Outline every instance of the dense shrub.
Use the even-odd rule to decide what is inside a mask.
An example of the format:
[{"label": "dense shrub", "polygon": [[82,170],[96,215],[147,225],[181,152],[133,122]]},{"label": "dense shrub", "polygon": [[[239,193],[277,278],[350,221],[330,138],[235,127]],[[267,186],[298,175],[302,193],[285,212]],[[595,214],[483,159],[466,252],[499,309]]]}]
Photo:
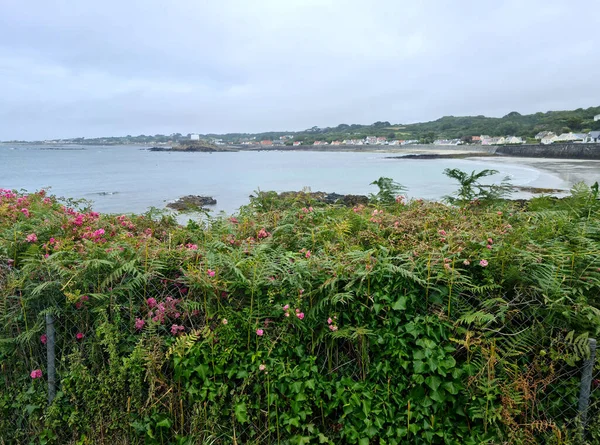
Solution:
[{"label": "dense shrub", "polygon": [[[167,215],[100,215],[73,203],[67,206],[42,192],[28,195],[2,190],[0,198],[0,443],[283,443],[380,444],[578,443],[575,425],[580,360],[587,355],[587,338],[598,335],[600,272],[600,208],[593,189],[581,186],[567,200],[536,199],[525,210],[508,201],[463,203],[462,207],[415,201],[380,199],[372,206],[345,207],[319,204],[303,194],[283,199],[272,193],[260,193],[234,217],[191,221],[183,228]],[[51,314],[56,323],[58,392],[51,406],[46,405],[45,314]]]}]

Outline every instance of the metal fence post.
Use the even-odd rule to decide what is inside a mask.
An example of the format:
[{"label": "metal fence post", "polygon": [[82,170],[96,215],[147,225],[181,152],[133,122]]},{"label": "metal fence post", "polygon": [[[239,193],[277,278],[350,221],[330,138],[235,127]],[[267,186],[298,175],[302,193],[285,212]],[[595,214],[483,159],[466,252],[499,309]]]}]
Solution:
[{"label": "metal fence post", "polygon": [[48,403],[51,404],[55,397],[56,391],[56,379],[55,356],[55,336],[54,319],[52,314],[46,314],[45,318],[46,322],[47,350],[47,364],[48,386]]},{"label": "metal fence post", "polygon": [[596,339],[590,338],[589,341],[590,354],[588,359],[583,362],[580,388],[579,403],[578,408],[581,424],[582,433],[585,434],[585,430],[587,425],[587,414],[589,403],[594,364],[595,364],[596,348],[597,344]]}]

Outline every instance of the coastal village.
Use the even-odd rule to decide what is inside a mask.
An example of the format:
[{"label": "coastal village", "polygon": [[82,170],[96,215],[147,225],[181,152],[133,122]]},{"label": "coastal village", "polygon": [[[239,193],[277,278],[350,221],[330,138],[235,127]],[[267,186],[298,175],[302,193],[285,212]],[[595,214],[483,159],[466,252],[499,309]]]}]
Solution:
[{"label": "coastal village", "polygon": [[[420,144],[418,139],[405,140],[389,139],[384,136],[370,136],[360,139],[335,140],[330,143],[322,140],[318,140],[311,144],[305,144],[301,141],[294,141],[294,135],[286,135],[274,140],[245,140],[240,143],[246,146],[280,147],[289,146],[295,147],[304,145],[321,146],[351,146],[374,145],[403,146]],[[504,136],[494,137],[487,135],[474,135],[469,138],[455,139],[436,139],[432,145],[441,146],[476,145],[488,146],[501,145],[517,145],[529,143],[526,139],[516,136]],[[587,133],[563,133],[559,135],[549,131],[543,131],[535,135],[535,139],[538,144],[549,145],[555,143],[600,143],[600,131],[591,131]],[[213,139],[211,142],[217,145],[227,145],[222,139]],[[199,140],[199,135],[193,133],[190,140]]]}]

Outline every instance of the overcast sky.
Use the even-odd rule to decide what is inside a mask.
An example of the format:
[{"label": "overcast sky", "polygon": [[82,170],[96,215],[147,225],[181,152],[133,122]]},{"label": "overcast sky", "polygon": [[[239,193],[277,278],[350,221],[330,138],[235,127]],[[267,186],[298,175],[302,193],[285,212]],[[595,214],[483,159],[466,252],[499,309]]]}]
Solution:
[{"label": "overcast sky", "polygon": [[275,130],[301,130],[309,127],[381,121],[404,123],[433,120],[445,115],[478,115],[501,116],[514,110],[524,113],[600,105],[600,0],[587,0],[111,0],[0,0],[0,140],[141,134],[252,132]]}]

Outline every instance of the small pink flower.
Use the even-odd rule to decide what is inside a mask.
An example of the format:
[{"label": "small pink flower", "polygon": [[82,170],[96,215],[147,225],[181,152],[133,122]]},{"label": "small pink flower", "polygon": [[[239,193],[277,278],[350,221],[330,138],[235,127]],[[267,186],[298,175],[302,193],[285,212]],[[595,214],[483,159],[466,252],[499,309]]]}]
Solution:
[{"label": "small pink flower", "polygon": [[76,339],[78,340],[82,340],[84,338],[84,334],[82,332],[78,332],[76,335]]},{"label": "small pink flower", "polygon": [[212,278],[213,277],[215,276],[215,271],[214,271],[210,269],[208,269],[207,272],[208,276]]},{"label": "small pink flower", "polygon": [[39,369],[35,369],[30,373],[30,377],[33,379],[37,379],[42,377],[42,371]]},{"label": "small pink flower", "polygon": [[172,335],[177,335],[177,333],[185,330],[184,326],[173,324],[170,331]]},{"label": "small pink flower", "polygon": [[187,245],[186,243],[186,247],[190,250],[191,250],[195,251],[198,250],[198,246],[195,244],[188,243]]},{"label": "small pink flower", "polygon": [[264,229],[266,228],[263,228],[258,232],[257,237],[260,239],[266,238],[271,234]]},{"label": "small pink flower", "polygon": [[41,343],[45,345],[47,342],[47,338],[46,334],[42,334],[40,337],[40,339]]},{"label": "small pink flower", "polygon": [[438,230],[438,234],[442,236],[446,236],[447,234],[448,233],[444,230]]},{"label": "small pink flower", "polygon": [[498,211],[497,213],[500,217],[503,213],[502,211]]},{"label": "small pink flower", "polygon": [[286,311],[288,310],[290,306],[288,305],[290,304],[287,304],[283,306],[283,310]]},{"label": "small pink flower", "polygon": [[154,308],[157,304],[157,302],[155,298],[151,297],[147,299],[147,304],[149,308]]},{"label": "small pink flower", "polygon": [[80,297],[80,301],[85,302],[87,302],[89,300],[89,296],[85,295],[84,295]]},{"label": "small pink flower", "polygon": [[313,212],[313,207],[312,206],[308,208],[309,212]]},{"label": "small pink flower", "polygon": [[329,319],[328,317],[327,322],[330,326],[333,322],[334,321],[330,318]]},{"label": "small pink flower", "polygon": [[492,249],[493,247],[493,246],[488,244],[486,247],[488,248],[486,249]]},{"label": "small pink flower", "polygon": [[470,261],[467,259],[466,258],[463,262],[463,264],[468,266],[469,264],[470,266]]},{"label": "small pink flower", "polygon": [[329,328],[332,332],[335,331],[339,330],[338,329],[338,327],[334,325],[330,325]]},{"label": "small pink flower", "polygon": [[38,239],[36,234],[34,233],[27,235],[26,240],[27,242],[32,243],[37,242]]},{"label": "small pink flower", "polygon": [[309,250],[307,250],[305,254],[305,256],[307,259],[311,257],[311,251]]},{"label": "small pink flower", "polygon": [[483,267],[487,267],[489,263],[488,262],[487,260],[483,259],[478,263]]},{"label": "small pink flower", "polygon": [[136,318],[135,325],[135,329],[138,330],[142,330],[145,324],[145,321],[139,318]]},{"label": "small pink flower", "polygon": [[284,316],[287,317],[291,316],[290,315],[290,313],[289,312],[285,312]]},{"label": "small pink flower", "polygon": [[300,309],[296,308],[298,309],[295,309],[296,314],[298,314],[300,311]]},{"label": "small pink flower", "polygon": [[297,317],[301,320],[303,319],[305,315],[303,314],[305,313],[301,312],[297,314]]},{"label": "small pink flower", "polygon": [[234,217],[230,217],[229,220],[231,222],[234,224],[238,224],[238,220]]},{"label": "small pink flower", "polygon": [[264,364],[260,364],[259,366],[259,370],[262,371],[264,371],[266,369],[266,365]]},{"label": "small pink flower", "polygon": [[488,238],[487,240],[488,244],[493,244],[493,240],[492,238]]},{"label": "small pink flower", "polygon": [[257,329],[256,331],[256,335],[259,336],[263,336],[264,334],[264,333],[263,329]]},{"label": "small pink flower", "polygon": [[28,218],[30,217],[30,214],[28,209],[27,208],[23,208],[22,210],[21,208],[21,212]]},{"label": "small pink flower", "polygon": [[51,237],[49,240],[49,244],[51,245],[55,243],[56,242],[55,238]]},{"label": "small pink flower", "polygon": [[224,325],[227,325],[228,323],[228,321],[225,317],[222,321],[223,326]]}]

